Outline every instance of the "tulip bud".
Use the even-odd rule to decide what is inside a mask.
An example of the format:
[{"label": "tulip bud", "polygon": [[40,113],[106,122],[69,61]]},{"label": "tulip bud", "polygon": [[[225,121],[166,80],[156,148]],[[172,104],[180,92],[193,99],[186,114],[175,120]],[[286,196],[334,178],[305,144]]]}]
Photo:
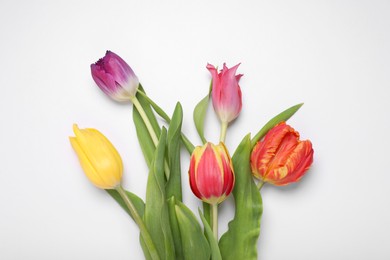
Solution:
[{"label": "tulip bud", "polygon": [[113,99],[120,102],[127,101],[131,100],[136,94],[139,84],[139,80],[130,67],[123,59],[111,51],[107,51],[105,56],[97,61],[95,64],[91,64],[91,73],[94,80],[101,90],[107,95]]},{"label": "tulip bud", "polygon": [[122,160],[118,152],[108,139],[101,133],[98,130],[89,128],[83,129],[79,129],[75,123],[73,130],[76,136],[74,137],[70,137],[70,141],[73,148],[78,156],[81,165],[86,175],[93,184],[99,188],[104,189],[115,189],[120,185],[122,176],[123,168]]},{"label": "tulip bud", "polygon": [[203,201],[214,205],[223,201],[231,192],[233,188],[235,180],[234,172],[232,162],[228,152],[224,144],[222,142],[217,145],[211,143],[207,143],[203,146],[199,146],[195,148],[191,156],[190,167],[189,172],[190,186],[194,194]]},{"label": "tulip bud", "polygon": [[214,109],[222,123],[228,123],[232,121],[237,118],[241,110],[242,106],[242,96],[240,87],[238,83],[243,74],[235,75],[237,69],[240,64],[228,69],[224,62],[223,68],[219,74],[214,66],[210,64],[207,65],[207,68],[210,72],[212,76],[212,101]]},{"label": "tulip bud", "polygon": [[256,144],[251,155],[251,164],[253,175],[257,178],[264,182],[267,182],[279,186],[290,184],[290,183],[299,181],[312,164],[313,160],[313,151],[311,142],[308,140],[303,141],[299,140],[299,133],[290,126],[282,122],[273,128],[265,135],[264,139]]}]

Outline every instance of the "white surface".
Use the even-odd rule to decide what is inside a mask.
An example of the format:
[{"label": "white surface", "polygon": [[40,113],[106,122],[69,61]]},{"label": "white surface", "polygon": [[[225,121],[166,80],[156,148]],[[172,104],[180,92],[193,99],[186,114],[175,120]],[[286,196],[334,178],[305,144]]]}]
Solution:
[{"label": "white surface", "polygon": [[[290,106],[300,102],[306,103],[290,122],[300,132],[302,137],[312,139],[315,151],[315,164],[299,184],[284,188],[266,186],[262,191],[264,206],[261,235],[258,245],[260,259],[390,259],[388,236],[390,229],[389,189],[390,177],[388,166],[390,139],[389,105],[390,69],[390,1],[190,1],[4,1],[0,1],[0,86],[2,90],[0,97],[0,162],[0,259],[143,259],[136,226],[108,195],[91,185],[84,176],[68,141],[74,121],[81,127],[93,127],[102,131],[120,151],[125,163],[125,187],[144,198],[147,171],[136,137],[131,117],[131,106],[117,104],[103,95],[90,78],[89,65],[104,55],[106,48],[116,52],[130,64],[148,92],[167,112],[172,113],[176,101],[181,101],[184,109],[184,130],[194,143],[199,143],[192,120],[192,111],[195,105],[206,93],[210,77],[205,67],[207,62],[220,66],[226,61],[229,67],[242,61],[239,72],[244,74],[241,83],[244,104],[240,118],[229,128],[227,144],[232,153],[244,135],[250,132],[255,133],[268,119]],[[183,185],[185,189],[185,201],[195,210],[200,204],[188,190],[186,173],[188,162],[187,154],[183,153]],[[219,128],[211,107],[207,119],[207,135],[211,141],[217,141]],[[232,213],[229,201],[221,211],[221,234]]]}]

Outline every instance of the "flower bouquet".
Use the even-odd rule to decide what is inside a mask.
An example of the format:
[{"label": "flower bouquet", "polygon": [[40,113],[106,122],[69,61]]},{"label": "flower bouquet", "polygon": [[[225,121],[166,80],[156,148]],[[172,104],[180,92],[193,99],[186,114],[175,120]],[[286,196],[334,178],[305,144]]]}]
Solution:
[{"label": "flower bouquet", "polygon": [[[106,55],[91,66],[92,77],[100,89],[111,98],[120,102],[131,102],[134,106],[133,119],[141,149],[149,169],[146,191],[145,201],[135,194],[124,189],[121,184],[123,169],[122,159],[116,149],[106,137],[96,129],[80,129],[77,125],[73,126],[75,136],[69,138],[87,178],[96,186],[107,191],[125,210],[140,229],[140,243],[146,259],[257,259],[257,242],[260,232],[260,222],[263,208],[260,191],[265,183],[280,186],[299,181],[313,162],[313,150],[311,142],[307,140],[301,141],[298,132],[285,123],[303,104],[298,104],[287,109],[274,117],[251,138],[250,134],[244,137],[232,156],[224,144],[229,124],[239,116],[242,105],[241,90],[239,84],[242,74],[235,75],[239,65],[229,68],[224,64],[222,70],[218,71],[213,65],[206,65],[212,78],[208,93],[197,105],[194,110],[194,122],[202,143],[196,147],[181,131],[183,116],[181,104],[177,104],[171,117],[148,96],[130,66],[120,57],[113,52],[107,51]],[[202,209],[194,213],[186,205],[182,197],[181,166],[181,149],[184,145],[191,159],[188,169],[190,187],[195,196],[203,201]],[[221,124],[220,139],[218,143],[209,142],[204,135],[204,120],[210,99]],[[218,236],[218,207],[231,193],[234,198],[234,218],[229,222],[227,231],[222,236]],[[157,116],[167,123],[161,127],[158,122]]]}]

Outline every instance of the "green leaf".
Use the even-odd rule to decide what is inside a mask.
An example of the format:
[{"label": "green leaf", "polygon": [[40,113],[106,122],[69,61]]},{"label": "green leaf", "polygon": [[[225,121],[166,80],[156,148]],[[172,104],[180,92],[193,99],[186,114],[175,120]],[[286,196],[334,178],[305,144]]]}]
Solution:
[{"label": "green leaf", "polygon": [[[150,168],[154,155],[156,148],[151,137],[150,136],[146,126],[139,113],[135,107],[133,107],[133,119],[136,129],[138,139],[147,164],[149,168]],[[141,94],[137,93],[137,98],[144,110],[157,136],[160,136],[161,130],[156,118],[149,104],[145,98]],[[143,91],[141,84],[139,88]]]},{"label": "green leaf", "polygon": [[184,255],[182,245],[182,241],[178,222],[177,220],[175,207],[176,205],[176,201],[174,197],[171,197],[168,201],[168,205],[170,224],[174,241],[175,249],[175,253],[176,259],[184,259]]},{"label": "green leaf", "polygon": [[254,146],[270,129],[271,129],[279,123],[285,121],[286,121],[296,113],[300,108],[303,104],[304,103],[301,103],[296,105],[289,108],[277,115],[266,123],[263,127],[253,138],[251,142],[252,144],[252,150]]},{"label": "green leaf", "polygon": [[181,176],[180,156],[181,140],[181,130],[183,114],[181,104],[177,103],[175,110],[172,117],[168,132],[167,143],[168,158],[170,169],[170,175],[167,184],[166,188],[167,198],[174,196],[177,200],[182,201]]},{"label": "green leaf", "polygon": [[156,113],[160,116],[169,124],[171,119],[169,117],[161,107],[160,107],[141,90],[138,90],[138,93],[144,97],[147,102],[152,106]]},{"label": "green leaf", "polygon": [[151,167],[148,178],[144,219],[145,224],[150,234],[158,252],[162,260],[163,259],[175,259],[174,243],[170,227],[167,200],[165,190],[164,162],[167,133],[165,128],[163,128]]},{"label": "green leaf", "polygon": [[206,203],[207,202],[202,202],[203,210],[203,214],[208,224],[211,225],[211,208],[210,204]]},{"label": "green leaf", "polygon": [[[128,191],[125,191],[127,196],[131,201],[135,208],[138,214],[141,218],[143,217],[145,208],[145,204],[141,198],[140,198],[136,195]],[[116,190],[106,190],[107,193],[114,198],[123,209],[128,213],[131,218],[133,218],[128,208],[125,204],[125,203],[119,194]],[[149,252],[147,247],[143,240],[143,239],[140,235],[140,243],[144,253],[145,257],[145,259],[152,259]]]},{"label": "green leaf", "polygon": [[260,232],[260,221],[262,213],[262,201],[260,193],[258,190],[252,177],[250,165],[251,142],[249,134],[242,141],[236,150],[232,159],[235,173],[235,186],[233,190],[233,194],[235,201],[235,215],[233,220],[228,225],[228,230],[221,238],[219,244],[223,260],[230,260],[243,259],[248,260],[253,259],[257,259],[257,242]]},{"label": "green leaf", "polygon": [[[138,90],[138,94],[142,96],[146,102],[148,102],[159,116],[160,116],[168,123],[170,123],[172,121],[162,108],[158,106],[155,102],[144,93],[142,89],[139,88]],[[181,134],[182,141],[186,148],[189,153],[191,154],[194,149],[194,146],[188,138],[182,133]]]},{"label": "green leaf", "polygon": [[199,214],[201,218],[202,222],[204,226],[205,234],[210,246],[211,252],[211,260],[222,260],[222,257],[219,249],[218,242],[215,238],[212,230],[208,222],[201,211],[199,209]]},{"label": "green leaf", "polygon": [[191,155],[193,151],[195,148],[194,146],[188,138],[182,133],[181,135],[182,141],[184,145],[186,148],[186,149],[190,155]]},{"label": "green leaf", "polygon": [[[141,218],[144,214],[145,206],[145,204],[141,198],[140,198],[136,195],[128,191],[126,191],[126,194],[130,200],[133,204],[139,216],[140,214]],[[128,208],[123,200],[119,194],[116,190],[106,190],[107,193],[114,198],[121,207],[132,217]]]},{"label": "green leaf", "polygon": [[210,96],[211,86],[212,83],[210,83],[210,88],[209,92],[196,106],[193,113],[193,117],[196,128],[199,135],[203,143],[206,143],[207,141],[205,137],[204,136],[204,123],[208,105]]},{"label": "green leaf", "polygon": [[211,255],[210,248],[207,240],[202,231],[202,229],[194,214],[181,202],[177,201],[175,208],[178,223],[182,240],[182,244],[184,255],[184,259],[189,260],[209,260]]}]

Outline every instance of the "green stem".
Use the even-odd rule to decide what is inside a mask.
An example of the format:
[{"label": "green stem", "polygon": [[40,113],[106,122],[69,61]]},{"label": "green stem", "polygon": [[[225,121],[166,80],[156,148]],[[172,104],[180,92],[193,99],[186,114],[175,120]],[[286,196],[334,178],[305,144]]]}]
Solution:
[{"label": "green stem", "polygon": [[258,190],[260,191],[264,185],[266,183],[262,181],[259,181],[257,185]]},{"label": "green stem", "polygon": [[[142,91],[138,88],[137,92],[148,101],[158,115],[159,115],[169,124],[171,121],[170,117],[151,99]],[[194,146],[186,136],[182,133],[181,134],[181,138],[187,150],[191,155],[193,151],[194,150]]]},{"label": "green stem", "polygon": [[211,212],[212,218],[212,228],[214,236],[217,242],[218,240],[218,205],[216,202],[215,204],[211,204],[211,208],[212,208]]},{"label": "green stem", "polygon": [[221,125],[220,140],[220,142],[225,142],[227,130],[228,124],[227,122],[222,122]]},{"label": "green stem", "polygon": [[146,114],[142,106],[136,96],[130,99],[138,111],[145,124],[150,135],[155,146],[157,146],[158,142],[158,138],[151,124],[149,119]]},{"label": "green stem", "polygon": [[126,194],[125,190],[123,189],[121,185],[119,185],[116,189],[122,198],[129,210],[134,220],[140,229],[141,235],[148,249],[150,255],[153,260],[159,260],[160,258],[150,235],[145,225],[140,216],[137,212],[134,206]]},{"label": "green stem", "polygon": [[[156,148],[158,144],[158,138],[151,124],[149,119],[146,114],[142,106],[136,96],[135,96],[130,99],[136,108],[144,122],[155,146]],[[167,162],[165,160],[164,163],[164,170],[166,177],[167,181],[169,178],[170,174],[170,170]]]}]

